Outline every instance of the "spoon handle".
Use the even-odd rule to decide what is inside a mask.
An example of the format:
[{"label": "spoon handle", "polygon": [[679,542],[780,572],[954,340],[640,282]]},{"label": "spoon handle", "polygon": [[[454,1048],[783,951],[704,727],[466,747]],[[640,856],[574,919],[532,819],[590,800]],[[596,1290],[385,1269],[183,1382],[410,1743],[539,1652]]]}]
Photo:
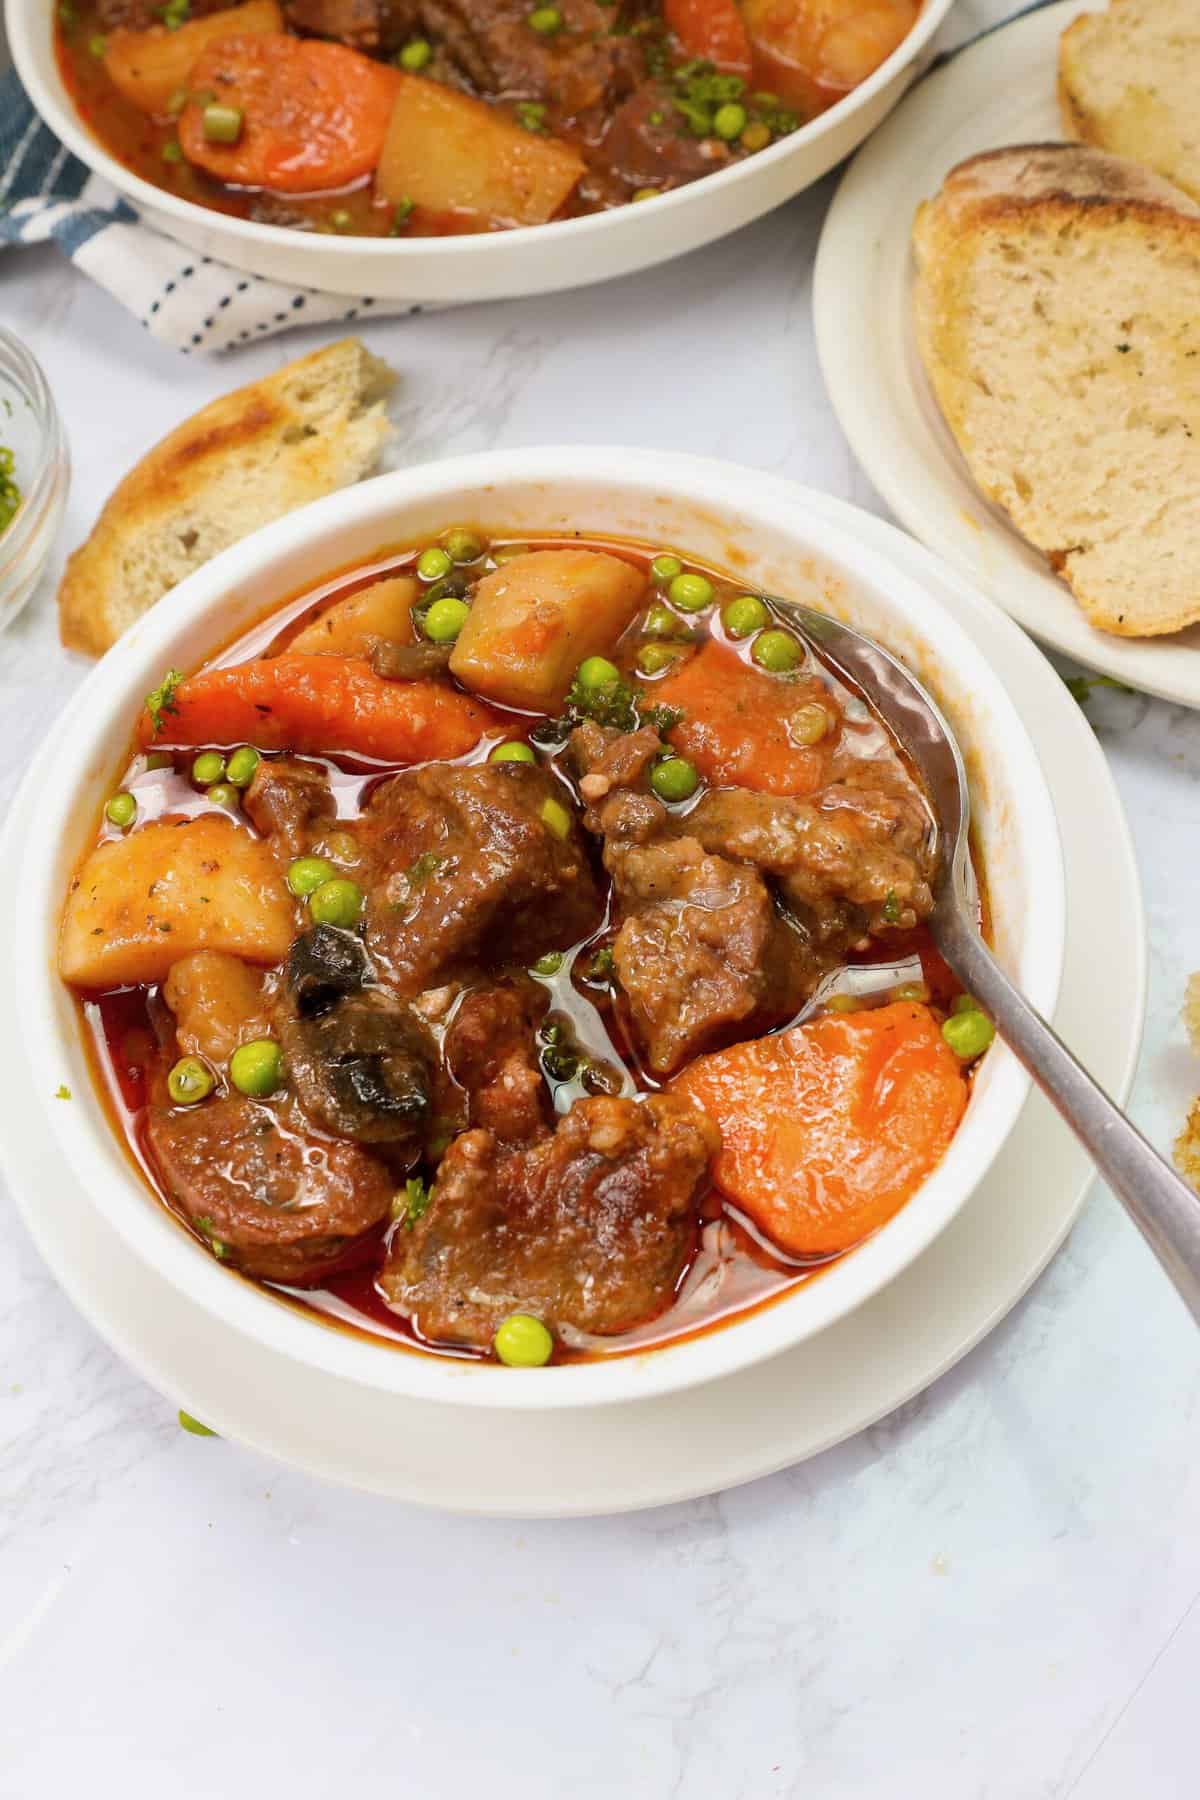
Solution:
[{"label": "spoon handle", "polygon": [[1200,1197],[1182,1180],[1102,1090],[1000,968],[973,925],[956,906],[939,905],[933,920],[935,942],[949,965],[994,1022],[999,1033],[1091,1155],[1097,1167],[1133,1219],[1196,1320],[1200,1324]]}]

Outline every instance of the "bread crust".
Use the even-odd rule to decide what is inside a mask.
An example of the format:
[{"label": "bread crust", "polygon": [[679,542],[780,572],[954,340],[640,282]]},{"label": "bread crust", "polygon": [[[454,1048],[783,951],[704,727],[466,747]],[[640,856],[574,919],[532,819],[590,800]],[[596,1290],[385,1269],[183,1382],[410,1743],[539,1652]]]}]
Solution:
[{"label": "bread crust", "polygon": [[[166,590],[151,591],[150,571],[168,564],[169,586],[223,548],[285,512],[357,479],[375,463],[391,429],[383,413],[383,398],[395,377],[355,339],[348,338],[318,349],[263,378],[217,398],[171,431],[128,472],[107,500],[88,539],[70,555],[58,594],[61,639],[67,647],[98,656]],[[172,526],[190,520],[172,541]]]},{"label": "bread crust", "polygon": [[[1142,637],[1173,633],[1200,619],[1200,569],[1196,570],[1195,599],[1171,610],[1159,601],[1153,609],[1132,598],[1119,609],[1091,587],[1075,566],[1083,546],[1070,540],[1055,542],[1029,526],[1030,509],[1015,505],[1012,490],[994,477],[973,442],[970,418],[980,399],[979,371],[973,366],[969,285],[974,258],[991,237],[1039,233],[1048,242],[1061,232],[1097,232],[1114,227],[1147,235],[1166,265],[1175,250],[1200,263],[1200,207],[1158,174],[1085,145],[1035,144],[991,151],[966,160],[948,173],[938,195],[918,207],[912,233],[918,272],[913,304],[918,348],[941,411],[982,493],[1003,511],[1068,584],[1093,626],[1116,635]],[[1115,396],[1137,371],[1120,366],[1108,375]]]}]

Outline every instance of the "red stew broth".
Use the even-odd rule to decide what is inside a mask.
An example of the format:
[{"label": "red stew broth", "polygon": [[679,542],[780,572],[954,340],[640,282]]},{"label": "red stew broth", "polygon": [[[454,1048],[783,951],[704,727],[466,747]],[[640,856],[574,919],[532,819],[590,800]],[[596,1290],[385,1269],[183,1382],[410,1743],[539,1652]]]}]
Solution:
[{"label": "red stew broth", "polygon": [[[701,1202],[699,1238],[678,1282],[672,1307],[651,1321],[614,1339],[580,1337],[578,1345],[556,1345],[555,1363],[628,1354],[715,1328],[779,1300],[845,1256],[793,1259],[776,1250],[735,1206],[711,1187]],[[166,1074],[175,1057],[172,1016],[156,986],[78,996],[98,1088],[142,1178],[190,1236],[196,1233],[167,1203],[144,1145],[142,1123],[147,1103],[166,1100]],[[407,1319],[388,1308],[374,1286],[385,1252],[385,1228],[348,1247],[345,1270],[324,1277],[319,1287],[296,1289],[256,1280],[254,1284],[332,1325],[399,1348],[475,1360],[475,1350],[427,1342]],[[586,979],[592,956],[612,938],[608,915],[597,931],[564,954],[561,968],[544,982],[550,992],[550,1015],[569,1019],[581,1050],[617,1071],[629,1093],[650,1092],[662,1085],[649,1073],[624,1018],[621,1000]],[[210,658],[202,667],[226,666],[283,651],[296,634],[331,605],[385,576],[412,573],[420,544],[334,576],[284,602]],[[193,816],[211,808],[186,774],[200,747],[174,752],[176,767],[146,771],[144,754],[133,752],[116,787],[128,788],[137,798],[139,824],[161,815]],[[932,1005],[948,1013],[961,989],[922,924],[911,930],[898,930],[847,960],[864,965],[919,956]],[[374,783],[397,769],[349,757],[317,757],[305,752],[304,761],[325,765],[337,800],[339,819],[353,820]],[[846,715],[845,728],[899,756],[911,770],[910,760],[839,670],[813,661],[816,671]],[[581,533],[522,536],[518,545],[532,549],[590,548],[621,556],[647,574],[658,547]],[[727,638],[718,618],[723,602],[748,590],[745,583],[695,559],[682,559],[686,571],[705,574],[718,591],[707,628],[729,656],[748,656],[748,646]],[[558,1113],[590,1089],[577,1080],[561,1084],[554,1096]],[[624,671],[632,666],[637,621],[611,654]],[[975,855],[983,930],[990,936],[985,881]],[[527,732],[537,717],[512,713],[514,731]],[[465,764],[486,759],[487,743],[461,759]],[[492,538],[488,553],[518,546]],[[101,819],[99,837],[121,835]]]}]

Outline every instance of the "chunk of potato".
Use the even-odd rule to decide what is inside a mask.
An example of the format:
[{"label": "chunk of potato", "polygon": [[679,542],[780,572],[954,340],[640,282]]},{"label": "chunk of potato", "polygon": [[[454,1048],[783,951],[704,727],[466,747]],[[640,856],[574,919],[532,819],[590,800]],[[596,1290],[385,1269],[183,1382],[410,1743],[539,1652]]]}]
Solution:
[{"label": "chunk of potato", "polygon": [[419,583],[408,577],[388,577],[380,580],[333,604],[305,627],[287,647],[292,654],[332,654],[354,657],[368,657],[374,639],[380,638],[404,644],[412,643],[414,637],[411,609],[418,595]]},{"label": "chunk of potato", "polygon": [[558,212],[585,171],[585,164],[575,151],[557,139],[528,132],[494,108],[438,83],[403,75],[375,178],[375,191],[394,205],[406,201],[440,212],[468,211],[501,225],[533,225],[547,222]]},{"label": "chunk of potato", "polygon": [[171,966],[162,995],[175,1016],[177,1044],[184,1053],[201,1055],[217,1067],[223,1067],[240,1044],[269,1035],[270,1022],[263,992],[263,974],[239,958],[220,951],[201,950],[180,959]]},{"label": "chunk of potato", "polygon": [[578,665],[589,656],[609,649],[631,622],[645,593],[645,577],[629,563],[609,554],[581,549],[530,552],[512,560],[482,579],[450,660],[451,671],[464,686],[502,704],[537,711],[553,711],[562,703]]},{"label": "chunk of potato", "polygon": [[72,885],[63,917],[59,964],[63,979],[90,990],[163,980],[179,958],[202,949],[220,950],[254,963],[272,965],[284,958],[295,931],[294,907],[269,846],[232,821],[213,813],[184,822],[154,821],[120,839],[103,842],[87,857]]},{"label": "chunk of potato", "polygon": [[278,0],[245,0],[244,4],[212,13],[171,30],[161,25],[138,31],[118,28],[105,39],[104,69],[120,93],[135,106],[151,116],[165,117],[173,95],[186,90],[193,67],[207,46],[230,36],[282,33],[285,24]]}]

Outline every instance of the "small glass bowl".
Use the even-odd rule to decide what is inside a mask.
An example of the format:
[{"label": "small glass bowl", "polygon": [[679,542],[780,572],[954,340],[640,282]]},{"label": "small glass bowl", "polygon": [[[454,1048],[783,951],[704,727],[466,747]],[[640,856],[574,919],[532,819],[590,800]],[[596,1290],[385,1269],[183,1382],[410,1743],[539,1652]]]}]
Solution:
[{"label": "small glass bowl", "polygon": [[45,376],[31,353],[15,335],[0,325],[0,444],[14,451],[14,476],[21,496],[17,510],[8,527],[0,531],[0,632],[10,625],[27,603],[47,564],[60,525],[70,478],[70,465],[62,425]]}]

